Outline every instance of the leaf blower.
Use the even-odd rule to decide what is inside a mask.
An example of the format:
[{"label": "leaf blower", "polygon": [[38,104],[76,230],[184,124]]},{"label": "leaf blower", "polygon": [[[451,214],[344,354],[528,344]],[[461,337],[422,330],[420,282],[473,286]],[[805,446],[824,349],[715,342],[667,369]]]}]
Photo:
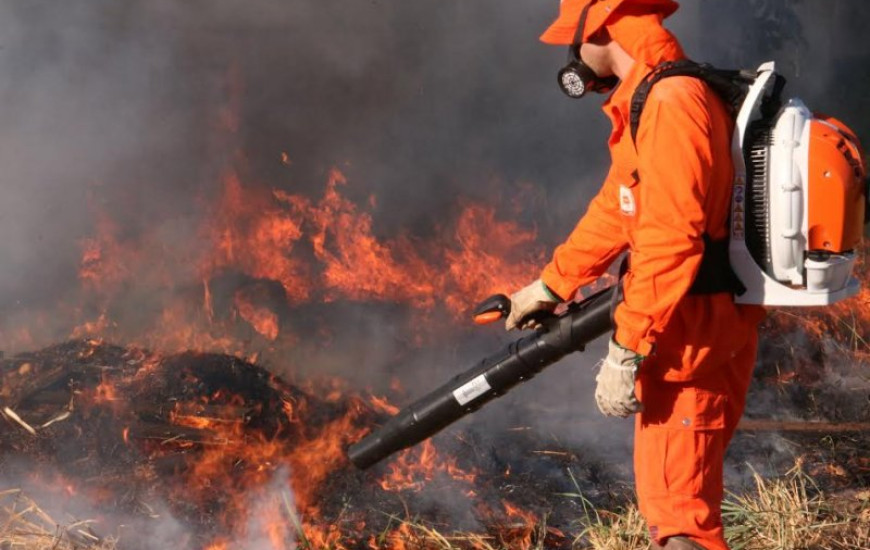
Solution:
[{"label": "leaf blower", "polygon": [[[734,296],[737,303],[777,306],[818,306],[831,304],[854,295],[861,289],[853,270],[868,211],[868,194],[864,154],[854,133],[839,120],[811,112],[799,98],[783,99],[784,78],[776,73],[773,62],[761,65],[757,71],[724,70],[686,60],[665,63],[655,68],[635,92],[632,103],[631,130],[635,136],[643,106],[652,86],[660,79],[677,75],[701,78],[729,105],[735,120],[732,151],[734,173],[727,261],[720,268],[734,273],[740,282]],[[399,412],[385,424],[347,450],[349,458],[358,468],[367,468],[390,455],[426,439],[554,363],[612,329],[611,310],[620,294],[616,285],[568,306],[562,314],[542,317],[542,329],[517,340]],[[501,294],[488,299],[475,309],[475,320],[480,323],[491,322],[509,314],[510,300]]]}]

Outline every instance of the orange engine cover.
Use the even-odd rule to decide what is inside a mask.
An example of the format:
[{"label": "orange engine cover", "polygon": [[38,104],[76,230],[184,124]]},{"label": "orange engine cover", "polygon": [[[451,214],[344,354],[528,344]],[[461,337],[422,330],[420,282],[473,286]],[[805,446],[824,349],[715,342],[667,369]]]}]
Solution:
[{"label": "orange engine cover", "polygon": [[808,194],[808,250],[813,251],[823,251],[838,253],[854,250],[859,244],[862,237],[865,212],[865,188],[866,168],[861,147],[854,133],[841,122],[833,118],[817,114],[816,118],[810,122],[810,140],[808,170],[809,187]]}]

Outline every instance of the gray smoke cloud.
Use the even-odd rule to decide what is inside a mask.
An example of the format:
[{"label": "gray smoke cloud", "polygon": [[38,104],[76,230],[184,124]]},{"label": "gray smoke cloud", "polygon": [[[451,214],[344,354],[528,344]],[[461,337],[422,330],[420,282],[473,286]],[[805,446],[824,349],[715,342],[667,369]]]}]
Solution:
[{"label": "gray smoke cloud", "polygon": [[[10,1],[0,3],[0,163],[2,167],[0,305],[53,300],[76,284],[77,240],[92,232],[94,206],[121,213],[125,231],[131,233],[198,214],[194,197],[216,193],[219,171],[237,150],[244,151],[252,179],[315,193],[330,166],[342,166],[353,183],[347,192],[359,199],[373,193],[379,199],[374,215],[376,230],[388,235],[403,227],[424,234],[447,213],[457,195],[484,200],[510,189],[499,184],[524,181],[541,188],[544,198],[519,215],[522,222],[539,227],[543,243],[550,249],[568,232],[607,169],[606,121],[596,109],[597,98],[575,103],[560,96],[553,75],[563,62],[563,49],[538,44],[536,37],[556,15],[556,2],[507,7],[493,0],[401,3],[275,2],[270,0],[209,2],[76,0],[66,3]],[[860,36],[868,15],[860,2],[710,1],[687,2],[669,22],[692,57],[723,65],[752,66],[774,57],[790,80],[789,91],[805,97],[816,109],[839,115],[867,136],[866,77],[860,69],[870,54],[870,48]],[[239,101],[239,128],[231,143],[220,143],[214,114],[231,101]],[[289,169],[276,160],[285,150],[294,163]]]}]

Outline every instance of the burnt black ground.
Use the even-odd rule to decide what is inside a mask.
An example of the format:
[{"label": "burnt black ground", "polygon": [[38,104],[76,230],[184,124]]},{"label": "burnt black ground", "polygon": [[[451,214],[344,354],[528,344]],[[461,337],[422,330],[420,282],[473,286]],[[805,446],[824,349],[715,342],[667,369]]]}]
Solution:
[{"label": "burnt black ground", "polygon": [[[229,532],[217,520],[232,504],[231,488],[245,487],[245,474],[263,466],[279,473],[284,465],[229,459],[226,480],[214,479],[212,492],[184,491],[192,463],[221,436],[206,430],[191,430],[171,425],[167,418],[178,402],[188,404],[205,417],[234,418],[243,413],[245,438],[277,440],[289,454],[294,446],[317,437],[319,429],[355,409],[357,426],[372,426],[386,419],[352,396],[329,402],[286,383],[257,366],[226,355],[190,353],[162,357],[143,350],[123,348],[92,341],[73,341],[1,361],[4,403],[36,427],[66,410],[71,397],[74,404],[70,416],[31,435],[9,419],[0,435],[0,474],[6,487],[22,487],[37,498],[41,493],[56,517],[75,517],[82,514],[101,517],[93,532],[100,537],[119,532],[119,526],[134,524],[148,531],[161,528],[166,514],[173,518],[179,548],[196,548]],[[580,500],[569,495],[580,491],[597,506],[610,507],[628,498],[627,486],[614,475],[605,461],[587,449],[574,448],[529,430],[480,434],[464,430],[450,430],[435,437],[436,469],[432,479],[416,473],[417,487],[387,492],[378,484],[391,470],[390,460],[362,473],[345,461],[338,464],[317,492],[322,521],[338,525],[347,535],[345,545],[365,547],[369,536],[387,531],[399,519],[416,519],[446,532],[459,531],[489,532],[497,537],[521,536],[527,530],[528,520],[505,513],[505,505],[516,506],[538,518],[547,516],[549,547],[568,546],[573,521],[583,512]],[[454,479],[442,465],[449,456],[463,472],[475,472],[474,481]],[[291,401],[300,411],[301,423],[288,422],[281,405]],[[112,399],[96,403],[92,397],[100,384],[113,386]],[[151,548],[150,542],[122,539],[121,548]],[[62,484],[75,488],[74,494],[60,499]],[[149,518],[154,509],[166,509],[162,519]],[[420,449],[410,449],[412,463]],[[27,385],[42,379],[37,387]],[[298,510],[304,519],[308,510]]]}]

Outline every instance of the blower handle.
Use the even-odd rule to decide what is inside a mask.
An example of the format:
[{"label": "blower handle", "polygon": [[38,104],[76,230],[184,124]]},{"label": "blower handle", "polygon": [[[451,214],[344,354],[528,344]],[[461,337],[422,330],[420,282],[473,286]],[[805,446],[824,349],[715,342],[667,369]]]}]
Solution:
[{"label": "blower handle", "polygon": [[[474,309],[472,313],[475,324],[484,325],[492,323],[505,318],[510,314],[511,308],[511,300],[505,294],[495,294],[480,302]],[[557,317],[553,313],[546,311],[536,311],[523,318],[517,325],[521,326],[527,321],[534,321],[540,324]]]}]

